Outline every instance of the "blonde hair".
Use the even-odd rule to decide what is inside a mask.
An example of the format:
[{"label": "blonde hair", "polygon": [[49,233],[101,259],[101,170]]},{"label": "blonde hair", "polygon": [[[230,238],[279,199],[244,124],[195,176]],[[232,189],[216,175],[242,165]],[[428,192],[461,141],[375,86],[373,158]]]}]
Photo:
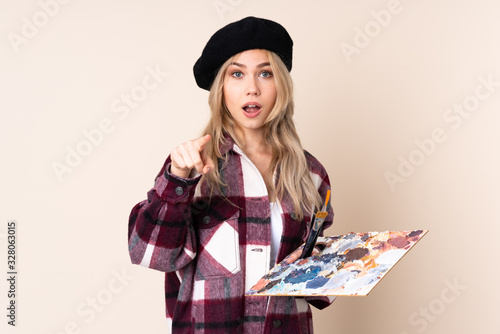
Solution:
[{"label": "blonde hair", "polygon": [[[281,201],[285,193],[291,198],[297,219],[302,219],[306,213],[310,214],[314,207],[319,208],[322,200],[312,180],[305,155],[293,121],[294,106],[293,97],[293,81],[286,67],[278,55],[268,50],[264,50],[267,54],[275,81],[277,96],[275,104],[264,123],[265,135],[266,142],[270,145],[272,152],[272,158],[269,170],[278,172],[276,185],[272,184],[272,190],[276,192],[277,198]],[[207,154],[215,163],[215,170],[202,178],[209,183],[213,192],[215,185],[219,190],[227,185],[221,179],[219,165],[225,161],[220,151],[220,146],[225,145],[225,133],[229,134],[238,145],[234,130],[234,120],[230,114],[224,102],[223,85],[227,69],[237,55],[234,55],[223,64],[219,70],[210,90],[208,102],[211,110],[211,117],[202,135],[211,134],[212,139],[207,145]]]}]

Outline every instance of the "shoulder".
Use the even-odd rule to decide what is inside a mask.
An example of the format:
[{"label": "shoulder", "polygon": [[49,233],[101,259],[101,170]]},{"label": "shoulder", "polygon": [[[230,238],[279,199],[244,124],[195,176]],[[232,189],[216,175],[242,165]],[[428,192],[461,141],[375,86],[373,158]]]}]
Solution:
[{"label": "shoulder", "polygon": [[327,172],[324,166],[311,154],[308,151],[304,150],[304,152],[308,166],[311,177],[314,184],[318,189],[324,187],[330,187],[330,180]]},{"label": "shoulder", "polygon": [[323,165],[319,162],[319,160],[306,150],[304,150],[304,152],[306,159],[310,172],[317,174],[321,176],[327,176],[327,174],[326,170]]}]

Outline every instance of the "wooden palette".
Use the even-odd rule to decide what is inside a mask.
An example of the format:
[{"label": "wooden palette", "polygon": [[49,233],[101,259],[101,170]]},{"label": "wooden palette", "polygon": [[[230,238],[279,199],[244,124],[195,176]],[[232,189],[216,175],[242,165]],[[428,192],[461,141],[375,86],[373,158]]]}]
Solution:
[{"label": "wooden palette", "polygon": [[366,296],[387,273],[429,230],[414,230],[412,231],[396,231],[357,233],[350,233],[344,235],[318,238],[317,246],[322,249],[319,253],[304,259],[297,259],[302,251],[303,245],[278,264],[267,274],[260,279],[245,295],[286,296]]}]

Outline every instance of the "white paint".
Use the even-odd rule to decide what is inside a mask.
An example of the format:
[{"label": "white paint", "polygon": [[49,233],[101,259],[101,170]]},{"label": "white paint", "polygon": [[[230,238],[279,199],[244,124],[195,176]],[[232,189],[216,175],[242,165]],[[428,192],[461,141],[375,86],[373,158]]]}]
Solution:
[{"label": "white paint", "polygon": [[402,249],[392,249],[394,250],[389,250],[385,252],[376,258],[375,261],[378,265],[385,264],[393,266],[406,252],[406,250]]}]

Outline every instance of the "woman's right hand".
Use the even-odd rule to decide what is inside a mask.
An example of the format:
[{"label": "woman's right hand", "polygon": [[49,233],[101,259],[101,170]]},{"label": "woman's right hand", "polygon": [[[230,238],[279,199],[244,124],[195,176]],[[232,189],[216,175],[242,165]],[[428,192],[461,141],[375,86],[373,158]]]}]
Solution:
[{"label": "woman's right hand", "polygon": [[171,153],[171,164],[170,173],[180,177],[187,178],[194,167],[200,174],[204,174],[208,173],[215,168],[213,160],[207,156],[205,145],[211,140],[211,136],[209,134],[197,139],[188,141],[175,148]]}]

